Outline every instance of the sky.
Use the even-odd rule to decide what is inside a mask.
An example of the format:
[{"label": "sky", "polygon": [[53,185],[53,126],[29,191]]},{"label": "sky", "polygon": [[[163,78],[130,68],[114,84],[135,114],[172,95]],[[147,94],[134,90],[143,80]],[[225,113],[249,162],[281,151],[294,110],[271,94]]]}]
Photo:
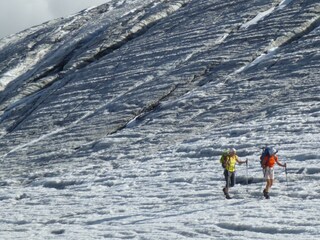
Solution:
[{"label": "sky", "polygon": [[107,0],[0,0],[0,38],[16,33],[33,26],[40,24],[49,20],[70,15],[89,7],[96,6],[109,1]]}]

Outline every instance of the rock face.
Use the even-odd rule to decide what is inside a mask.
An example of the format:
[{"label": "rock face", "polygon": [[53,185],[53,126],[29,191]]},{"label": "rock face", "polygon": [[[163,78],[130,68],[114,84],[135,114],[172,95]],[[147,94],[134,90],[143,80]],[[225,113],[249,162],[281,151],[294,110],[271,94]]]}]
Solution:
[{"label": "rock face", "polygon": [[[96,8],[85,10],[73,16],[48,22],[0,40],[0,154],[5,165],[1,171],[2,176],[15,181],[21,178],[33,187],[73,190],[91,188],[90,179],[99,186],[117,189],[120,195],[127,193],[122,184],[132,187],[131,198],[139,193],[145,198],[155,191],[157,201],[162,202],[170,193],[178,203],[186,190],[175,186],[181,183],[192,185],[205,184],[212,172],[218,174],[221,170],[209,166],[211,159],[217,159],[222,149],[235,145],[240,156],[257,159],[259,147],[270,144],[280,147],[282,154],[298,166],[301,161],[313,162],[320,159],[320,154],[313,150],[319,148],[320,132],[320,109],[319,84],[320,62],[320,2],[313,0],[287,0],[283,1],[253,0],[224,1],[220,0],[130,0],[124,1],[111,1]],[[145,208],[149,206],[152,213],[160,209],[150,206],[147,200],[140,205],[139,199],[126,199],[133,208]],[[86,225],[99,225],[112,220],[121,221],[121,217],[114,216],[108,220],[87,220]],[[108,204],[120,212],[123,203],[115,201],[116,195],[111,195]],[[53,228],[51,232],[58,234],[69,234],[63,228]],[[111,170],[108,176],[102,175],[99,165]],[[231,229],[236,226],[220,223],[221,228]],[[33,172],[36,168],[39,174],[22,174],[25,170]],[[84,181],[74,180],[80,176],[88,176]],[[11,190],[11,181],[2,184]],[[278,233],[298,233],[276,229]],[[195,204],[203,200],[199,197],[192,200]],[[175,191],[167,187],[166,183],[174,185]],[[96,199],[105,198],[94,192]],[[176,204],[167,199],[166,204]],[[132,217],[137,223],[142,219]],[[142,185],[148,187],[140,192]],[[66,172],[74,177],[65,177]],[[185,166],[190,172],[183,172]],[[116,233],[116,226],[110,236]],[[204,193],[202,197],[212,196]],[[37,191],[41,195],[47,192]],[[33,222],[32,215],[28,221]],[[251,171],[258,173],[259,169]]]}]

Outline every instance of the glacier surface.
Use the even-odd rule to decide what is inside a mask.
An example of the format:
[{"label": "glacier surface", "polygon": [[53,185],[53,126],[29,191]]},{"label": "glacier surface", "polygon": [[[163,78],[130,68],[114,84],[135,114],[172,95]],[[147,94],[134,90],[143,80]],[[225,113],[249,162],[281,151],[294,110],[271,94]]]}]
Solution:
[{"label": "glacier surface", "polygon": [[[0,181],[0,239],[253,239],[319,239],[320,180],[320,99],[319,95],[320,49],[320,3],[315,0],[239,0],[235,1],[209,0],[114,0],[97,7],[86,9],[69,17],[57,19],[28,29],[0,40],[0,154],[1,158]],[[279,149],[279,159],[288,164],[288,175],[281,167],[276,167],[276,181],[269,201],[262,198],[264,182],[259,162],[260,147],[272,145]],[[232,200],[225,200],[222,191],[224,181],[219,159],[222,151],[229,147],[235,147],[240,158],[249,160],[248,170],[244,165],[237,166],[237,185],[231,190]]]}]

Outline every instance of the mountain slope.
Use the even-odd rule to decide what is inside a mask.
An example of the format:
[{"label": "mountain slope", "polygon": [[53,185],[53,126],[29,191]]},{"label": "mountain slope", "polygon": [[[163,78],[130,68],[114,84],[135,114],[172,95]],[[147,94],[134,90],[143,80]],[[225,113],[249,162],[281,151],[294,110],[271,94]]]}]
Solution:
[{"label": "mountain slope", "polygon": [[[223,239],[227,236],[237,239],[291,239],[296,236],[315,238],[319,235],[317,215],[320,189],[317,184],[320,172],[318,148],[319,144],[319,87],[320,5],[317,1],[299,0],[271,1],[265,0],[237,1],[150,0],[146,1],[131,0],[109,2],[96,8],[85,10],[66,19],[60,19],[37,26],[0,41],[0,66],[1,152],[3,167],[1,171],[3,197],[1,203],[8,207],[1,213],[9,218],[0,223],[8,231],[0,234],[7,238],[10,233],[16,239],[22,236],[20,226],[29,237],[43,239],[63,233],[67,239],[133,238],[162,239]],[[259,148],[267,144],[272,144],[279,148],[280,160],[288,162],[290,184],[286,186],[286,180],[282,169],[278,169],[274,196],[269,203],[262,202],[260,197],[263,186],[258,160]],[[223,179],[218,161],[220,152],[231,145],[237,148],[239,156],[250,160],[249,177],[243,166],[239,166],[238,184],[235,190],[235,199],[227,202],[222,198]],[[12,209],[18,209],[22,215],[8,214]],[[31,212],[33,204],[37,206],[37,213]],[[249,178],[250,185],[245,185],[245,175]],[[230,222],[225,216],[232,216]]]}]

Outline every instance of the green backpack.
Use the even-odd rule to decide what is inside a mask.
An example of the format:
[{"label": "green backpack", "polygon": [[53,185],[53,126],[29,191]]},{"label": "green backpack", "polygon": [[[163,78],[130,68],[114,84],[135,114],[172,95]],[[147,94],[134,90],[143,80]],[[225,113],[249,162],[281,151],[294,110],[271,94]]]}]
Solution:
[{"label": "green backpack", "polygon": [[229,154],[229,150],[225,150],[225,152],[224,150],[221,156],[220,161],[220,162],[222,166],[222,168],[223,168],[225,169],[227,165],[227,162]]}]

